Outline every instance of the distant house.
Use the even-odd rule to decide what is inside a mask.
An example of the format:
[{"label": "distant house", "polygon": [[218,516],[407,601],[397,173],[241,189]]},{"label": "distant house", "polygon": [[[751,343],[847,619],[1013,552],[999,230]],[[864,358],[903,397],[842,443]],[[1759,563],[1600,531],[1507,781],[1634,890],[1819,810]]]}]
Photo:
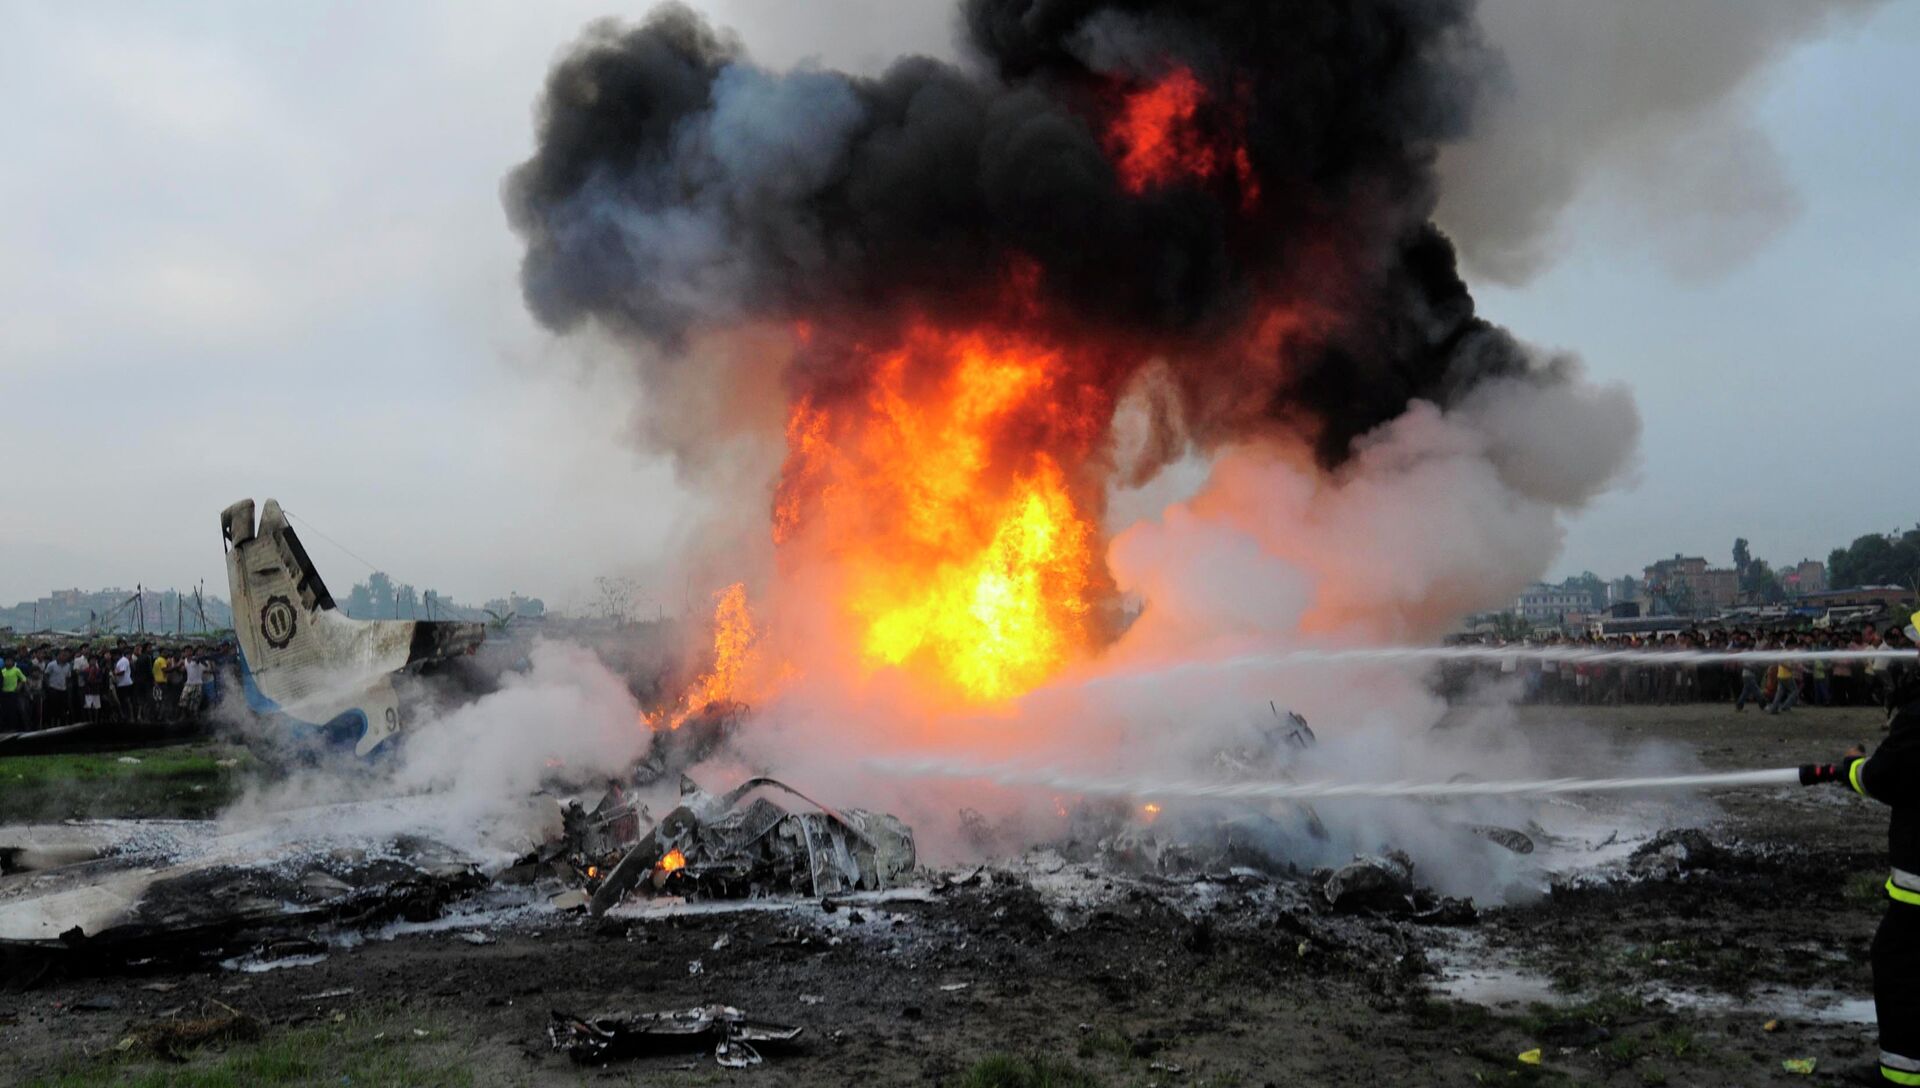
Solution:
[{"label": "distant house", "polygon": [[1822,593],[1828,589],[1827,574],[1824,563],[1817,560],[1807,559],[1797,564],[1794,568],[1782,572],[1781,581],[1783,587],[1790,596],[1804,596]]},{"label": "distant house", "polygon": [[1678,554],[1671,559],[1658,561],[1644,569],[1644,588],[1647,599],[1652,602],[1656,613],[1703,616],[1720,612],[1736,604],[1740,596],[1739,573],[1731,568],[1712,568],[1704,557],[1688,557]]},{"label": "distant house", "polygon": [[1630,576],[1626,576],[1607,582],[1606,603],[1609,607],[1632,603],[1636,604],[1642,601],[1641,584]]},{"label": "distant house", "polygon": [[1684,618],[1669,615],[1660,617],[1598,618],[1591,620],[1588,627],[1589,633],[1597,637],[1632,635],[1656,637],[1672,634],[1680,634],[1692,629],[1692,624]]},{"label": "distant house", "polygon": [[1543,584],[1535,584],[1519,595],[1513,610],[1530,623],[1558,623],[1569,613],[1584,613],[1592,607],[1592,596],[1583,590],[1574,590]]}]

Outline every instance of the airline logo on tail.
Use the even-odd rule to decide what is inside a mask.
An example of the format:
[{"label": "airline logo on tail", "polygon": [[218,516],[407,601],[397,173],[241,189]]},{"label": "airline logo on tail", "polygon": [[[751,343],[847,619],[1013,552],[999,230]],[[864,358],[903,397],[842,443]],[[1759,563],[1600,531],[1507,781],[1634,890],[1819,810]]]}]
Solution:
[{"label": "airline logo on tail", "polygon": [[255,711],[283,715],[296,729],[332,744],[350,745],[359,756],[370,756],[399,732],[405,723],[394,675],[418,665],[468,652],[485,638],[483,624],[408,620],[355,620],[340,612],[276,500],[268,499],[255,522],[255,503],[242,499],[221,514],[231,595],[246,696]]}]

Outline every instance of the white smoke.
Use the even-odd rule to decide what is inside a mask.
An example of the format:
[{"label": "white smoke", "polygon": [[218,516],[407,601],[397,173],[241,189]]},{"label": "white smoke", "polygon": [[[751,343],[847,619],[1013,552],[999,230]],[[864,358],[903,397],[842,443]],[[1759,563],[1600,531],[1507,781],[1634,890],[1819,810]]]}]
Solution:
[{"label": "white smoke", "polygon": [[402,790],[433,790],[464,795],[477,805],[526,795],[563,771],[586,776],[616,775],[640,756],[650,736],[624,680],[607,668],[591,650],[572,644],[543,640],[533,644],[526,672],[506,672],[499,690],[452,709],[411,729],[391,779]]},{"label": "white smoke", "polygon": [[[504,672],[499,690],[437,710],[426,708],[407,728],[396,749],[365,761],[347,754],[312,765],[297,762],[237,800],[222,816],[223,823],[237,829],[269,825],[292,810],[311,809],[365,839],[419,834],[470,853],[478,860],[498,865],[558,829],[556,800],[535,796],[551,781],[587,787],[622,775],[642,753],[650,736],[624,680],[584,646],[540,640],[530,649],[526,670]],[[283,739],[284,724],[271,716],[248,724],[268,751]]]},{"label": "white smoke", "polygon": [[1293,638],[1304,633],[1355,642],[1432,638],[1469,612],[1504,605],[1522,587],[1541,576],[1557,556],[1564,537],[1563,518],[1620,478],[1631,466],[1640,431],[1637,410],[1625,387],[1582,382],[1562,365],[1565,381],[1505,380],[1486,383],[1449,412],[1418,401],[1405,414],[1362,439],[1351,462],[1330,474],[1316,468],[1305,450],[1270,443],[1240,446],[1222,453],[1200,493],[1117,536],[1109,555],[1120,588],[1145,600],[1146,612],[1113,653],[1120,660],[1250,635]]},{"label": "white smoke", "polygon": [[1579,0],[1482,0],[1477,13],[1485,35],[1504,58],[1504,70],[1483,93],[1471,140],[1445,148],[1440,158],[1441,198],[1437,219],[1454,236],[1472,272],[1505,283],[1522,283],[1554,260],[1565,246],[1561,214],[1575,200],[1590,196],[1622,235],[1643,243],[1676,274],[1697,277],[1721,271],[1753,254],[1795,219],[1800,202],[1778,150],[1761,128],[1754,112],[1769,72],[1795,47],[1860,21],[1881,0],[1748,0],[1736,5],[1689,0],[1660,3],[1586,3]]}]

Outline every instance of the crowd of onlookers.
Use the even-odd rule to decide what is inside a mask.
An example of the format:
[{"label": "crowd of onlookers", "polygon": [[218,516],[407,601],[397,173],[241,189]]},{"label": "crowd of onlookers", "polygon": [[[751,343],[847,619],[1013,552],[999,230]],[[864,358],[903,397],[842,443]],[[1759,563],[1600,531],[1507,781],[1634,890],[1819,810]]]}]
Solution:
[{"label": "crowd of onlookers", "polygon": [[231,644],[163,646],[150,642],[138,643],[22,646],[0,649],[0,732],[17,732],[85,722],[116,721],[158,725],[194,721],[219,698],[222,668],[233,658]]},{"label": "crowd of onlookers", "polygon": [[[1853,631],[1705,629],[1659,635],[1557,636],[1519,642],[1490,641],[1482,644],[1528,649],[1734,654],[1730,661],[1680,662],[1552,660],[1520,654],[1467,668],[1475,675],[1517,679],[1527,702],[1584,705],[1728,703],[1737,711],[1754,704],[1769,713],[1783,713],[1799,706],[1884,706],[1891,693],[1915,674],[1912,659],[1770,659],[1773,654],[1818,651],[1914,651],[1897,626],[1882,631],[1869,624]],[[1450,686],[1463,686],[1469,678],[1455,670]]]}]

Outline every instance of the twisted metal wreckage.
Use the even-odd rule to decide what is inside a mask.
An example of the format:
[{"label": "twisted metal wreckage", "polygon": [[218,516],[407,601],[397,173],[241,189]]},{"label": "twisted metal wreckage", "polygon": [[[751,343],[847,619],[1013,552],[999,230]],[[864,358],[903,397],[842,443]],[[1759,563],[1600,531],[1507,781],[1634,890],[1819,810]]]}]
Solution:
[{"label": "twisted metal wreckage", "polygon": [[[716,798],[683,777],[678,805],[657,822],[626,795],[696,762],[726,740],[743,709],[732,705],[710,708],[656,743],[591,813],[567,801],[541,847],[489,878],[480,859],[421,836],[384,833],[343,842],[336,828],[364,805],[324,806],[235,831],[211,821],[123,821],[14,827],[0,831],[0,982],[28,986],[52,972],[97,973],[223,961],[311,946],[314,932],[433,918],[453,903],[494,884],[537,884],[557,905],[606,910],[630,893],[702,897],[784,895],[815,897],[896,886],[917,862],[911,830],[895,817],[854,809],[836,811],[771,778],[755,778]],[[486,629],[470,622],[356,620],[341,613],[278,502],[267,500],[257,521],[251,499],[220,514],[237,629],[240,683],[277,754],[373,770],[404,736],[413,681],[479,647]],[[752,793],[782,790],[810,807],[795,811]]]},{"label": "twisted metal wreckage", "polygon": [[[0,985],[19,990],[52,977],[270,964],[326,955],[380,926],[390,935],[459,910],[483,924],[494,906],[539,904],[601,916],[634,899],[652,899],[664,910],[692,900],[775,899],[794,904],[890,893],[925,882],[912,828],[886,812],[831,807],[772,777],[753,777],[722,793],[709,793],[685,773],[724,746],[748,714],[740,704],[718,702],[655,734],[648,750],[592,807],[567,799],[544,809],[535,849],[515,852],[528,827],[500,827],[489,844],[456,848],[419,834],[398,834],[416,797],[274,813],[240,829],[210,821],[107,821],[0,829]],[[473,652],[485,635],[480,624],[357,620],[341,614],[278,504],[269,499],[256,522],[250,500],[222,512],[244,690],[259,719],[307,758],[372,769],[404,739],[414,680]],[[1226,872],[1295,873],[1298,857],[1326,853],[1327,830],[1310,803],[1197,806],[1174,825],[1157,825],[1135,805],[1091,796],[1077,804],[1055,855],[1108,874],[1168,881]],[[800,1028],[757,1021],[736,1009],[717,1004],[673,1012],[584,1016],[555,1012],[551,1044],[583,1063],[710,1045],[722,1066],[754,1064],[761,1046],[792,1042]],[[1389,851],[1308,878],[1322,910],[1379,912],[1442,925],[1472,920],[1471,904],[1437,897],[1414,883],[1411,860]],[[1304,719],[1275,707],[1249,747],[1218,753],[1215,769],[1227,780],[1283,778],[1317,739]],[[962,830],[986,853],[1017,853],[1030,844],[997,836],[979,813],[961,813]],[[1517,855],[1534,849],[1527,833],[1463,825],[1458,832]],[[677,777],[676,804],[657,820],[638,798]]]}]

